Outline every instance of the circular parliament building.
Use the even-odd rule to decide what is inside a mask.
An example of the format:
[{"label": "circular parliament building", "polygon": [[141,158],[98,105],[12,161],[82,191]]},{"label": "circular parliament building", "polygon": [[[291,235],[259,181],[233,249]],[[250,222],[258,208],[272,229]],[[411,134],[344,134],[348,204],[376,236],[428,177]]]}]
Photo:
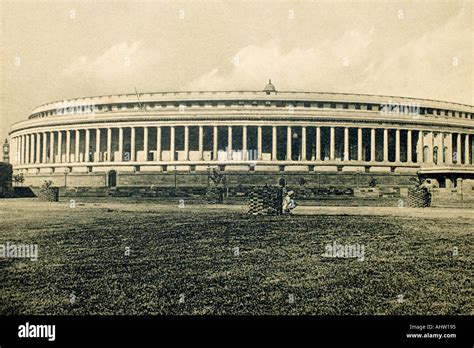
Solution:
[{"label": "circular parliament building", "polygon": [[473,154],[474,106],[432,100],[358,94],[277,91],[271,80],[262,91],[206,91],[143,93],[101,96],[60,101],[37,106],[26,120],[13,125],[10,133],[12,162],[15,174],[24,174],[24,184],[35,188],[50,179],[55,186],[71,189],[84,188],[141,188],[178,188],[184,190],[202,189],[209,185],[209,173],[217,169],[225,176],[227,187],[233,190],[264,184],[275,185],[283,177],[292,187],[352,189],[361,189],[376,185],[380,188],[395,191],[413,184],[413,178],[417,176],[433,182],[438,189],[455,190],[461,181],[471,182],[474,177]]}]

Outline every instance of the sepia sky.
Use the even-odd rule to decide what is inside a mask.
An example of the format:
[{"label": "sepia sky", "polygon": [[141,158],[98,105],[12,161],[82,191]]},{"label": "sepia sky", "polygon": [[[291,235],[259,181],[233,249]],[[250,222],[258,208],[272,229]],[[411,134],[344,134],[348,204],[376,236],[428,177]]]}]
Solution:
[{"label": "sepia sky", "polygon": [[473,1],[297,1],[45,1],[41,2],[0,0],[1,31],[0,36],[1,99],[0,106],[0,139],[2,144],[12,123],[25,119],[34,106],[55,100],[87,96],[134,92],[134,85],[141,92],[185,90],[262,90],[270,77],[278,90],[300,90],[395,95],[445,100],[473,105],[473,57]]}]

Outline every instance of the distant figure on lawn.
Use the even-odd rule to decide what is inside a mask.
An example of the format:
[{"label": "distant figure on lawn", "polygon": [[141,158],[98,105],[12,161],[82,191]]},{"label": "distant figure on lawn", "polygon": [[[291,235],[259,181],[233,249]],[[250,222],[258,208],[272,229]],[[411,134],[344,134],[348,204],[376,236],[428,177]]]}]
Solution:
[{"label": "distant figure on lawn", "polygon": [[290,190],[291,191],[286,192],[285,196],[283,200],[283,212],[286,213],[290,213],[292,209],[293,209],[297,206],[296,205],[294,197],[295,197],[294,191]]}]

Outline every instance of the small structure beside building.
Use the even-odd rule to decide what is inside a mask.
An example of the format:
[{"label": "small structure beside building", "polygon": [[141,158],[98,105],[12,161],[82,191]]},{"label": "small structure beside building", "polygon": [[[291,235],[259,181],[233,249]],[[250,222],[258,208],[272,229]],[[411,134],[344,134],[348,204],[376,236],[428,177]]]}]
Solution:
[{"label": "small structure beside building", "polygon": [[13,196],[12,181],[12,177],[13,169],[11,164],[0,162],[0,198],[9,197]]}]

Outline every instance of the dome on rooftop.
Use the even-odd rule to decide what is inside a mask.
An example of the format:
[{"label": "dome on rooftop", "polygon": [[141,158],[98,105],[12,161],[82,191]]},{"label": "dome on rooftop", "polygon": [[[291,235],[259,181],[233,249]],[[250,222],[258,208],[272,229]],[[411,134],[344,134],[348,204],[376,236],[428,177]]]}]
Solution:
[{"label": "dome on rooftop", "polygon": [[265,87],[263,91],[267,93],[268,95],[271,92],[276,92],[276,90],[275,86],[271,83],[271,79],[269,79],[269,81],[267,85]]}]

